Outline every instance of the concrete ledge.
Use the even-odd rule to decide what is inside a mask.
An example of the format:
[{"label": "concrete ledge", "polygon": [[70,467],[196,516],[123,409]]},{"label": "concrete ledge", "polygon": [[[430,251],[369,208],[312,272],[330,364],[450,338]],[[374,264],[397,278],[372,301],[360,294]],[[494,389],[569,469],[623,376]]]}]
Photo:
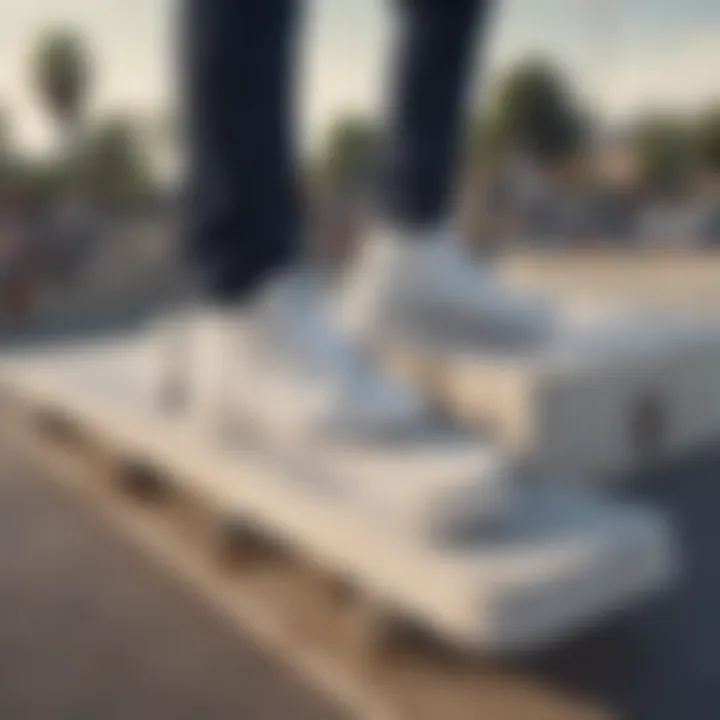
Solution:
[{"label": "concrete ledge", "polygon": [[454,419],[471,426],[539,467],[575,480],[595,484],[620,480],[657,464],[690,456],[720,438],[720,330],[687,325],[618,318],[618,327],[607,326],[596,333],[585,331],[583,341],[567,340],[532,349],[495,351],[485,348],[440,348],[429,350],[410,346],[387,348],[384,354],[391,368],[428,392]]},{"label": "concrete ledge", "polygon": [[[371,599],[382,616],[396,616],[459,648],[504,653],[526,652],[582,631],[612,613],[632,607],[670,584],[678,567],[672,536],[662,518],[646,510],[621,507],[588,495],[537,486],[522,504],[505,532],[493,537],[468,537],[449,547],[429,545],[390,527],[372,524],[340,495],[318,493],[248,446],[222,449],[185,425],[142,410],[131,392],[120,391],[123,341],[109,354],[68,349],[53,357],[42,351],[31,357],[19,355],[0,361],[0,371],[8,389],[28,407],[72,419],[84,439],[100,448],[116,467],[116,476],[135,476],[132,489],[164,486],[162,493],[152,493],[174,519],[212,550],[221,565],[252,544],[274,548],[344,585],[358,587],[360,596]],[[98,372],[105,380],[97,385]]]}]

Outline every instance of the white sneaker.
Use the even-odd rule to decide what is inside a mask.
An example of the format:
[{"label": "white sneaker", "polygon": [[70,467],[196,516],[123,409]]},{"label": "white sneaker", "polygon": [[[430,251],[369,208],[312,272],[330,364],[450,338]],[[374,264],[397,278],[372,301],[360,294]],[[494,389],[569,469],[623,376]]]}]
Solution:
[{"label": "white sneaker", "polygon": [[201,309],[183,315],[168,328],[162,389],[165,400],[175,405],[184,400],[186,415],[199,420],[208,436],[224,442],[228,435],[246,439],[289,472],[287,476],[315,487],[329,488],[357,512],[400,533],[449,536],[463,528],[494,529],[502,526],[515,507],[517,468],[493,445],[449,429],[432,416],[416,394],[402,384],[386,379],[336,327],[319,302],[317,284],[289,275],[271,283],[250,307],[224,310]]},{"label": "white sneaker", "polygon": [[534,343],[549,336],[555,325],[554,307],[547,298],[523,295],[507,286],[489,269],[481,264],[446,231],[427,232],[427,237],[413,237],[388,231],[368,239],[343,291],[342,306],[343,319],[351,330],[367,341],[387,341],[401,338],[433,343],[453,338],[466,342],[516,344]]},{"label": "white sneaker", "polygon": [[230,419],[241,422],[267,433],[381,436],[405,433],[427,420],[425,405],[409,388],[380,376],[374,367],[336,328],[319,301],[316,284],[299,273],[282,277],[269,284],[249,307],[220,309],[200,308],[173,319],[167,333],[160,388],[164,405],[185,404],[203,425],[221,427]]}]

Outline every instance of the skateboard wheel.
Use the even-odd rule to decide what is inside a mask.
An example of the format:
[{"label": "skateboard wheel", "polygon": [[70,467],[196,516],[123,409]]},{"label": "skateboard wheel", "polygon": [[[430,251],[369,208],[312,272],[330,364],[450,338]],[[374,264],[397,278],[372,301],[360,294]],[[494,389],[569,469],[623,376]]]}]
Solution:
[{"label": "skateboard wheel", "polygon": [[149,502],[157,502],[165,497],[167,490],[167,485],[161,471],[151,464],[141,460],[132,460],[121,463],[120,478],[121,487],[129,494],[141,500]]}]

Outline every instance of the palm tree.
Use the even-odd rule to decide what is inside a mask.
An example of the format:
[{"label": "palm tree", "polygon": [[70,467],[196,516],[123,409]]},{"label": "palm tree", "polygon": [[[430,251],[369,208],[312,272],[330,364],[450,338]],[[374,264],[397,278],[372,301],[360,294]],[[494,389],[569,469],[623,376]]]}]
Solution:
[{"label": "palm tree", "polygon": [[83,43],[78,35],[70,30],[55,29],[48,32],[40,39],[34,61],[34,78],[38,93],[46,108],[57,124],[60,134],[62,147],[68,159],[73,159],[77,153],[85,107],[89,88],[90,74],[89,56]]}]

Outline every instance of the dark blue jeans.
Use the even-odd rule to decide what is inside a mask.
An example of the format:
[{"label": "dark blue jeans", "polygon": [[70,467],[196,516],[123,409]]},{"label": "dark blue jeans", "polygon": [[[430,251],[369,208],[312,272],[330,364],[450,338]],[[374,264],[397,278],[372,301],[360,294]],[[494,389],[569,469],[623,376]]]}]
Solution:
[{"label": "dark blue jeans", "polygon": [[[190,171],[184,207],[186,235],[192,262],[206,291],[218,301],[234,300],[250,293],[265,276],[292,263],[299,253],[304,227],[297,189],[294,138],[294,73],[298,0],[185,0],[183,23],[183,91],[188,134]],[[380,213],[390,222],[407,227],[423,227],[438,221],[448,212],[464,103],[476,37],[484,27],[491,0],[395,0],[401,23],[399,46],[391,86],[392,95],[379,170],[377,198]]]}]

